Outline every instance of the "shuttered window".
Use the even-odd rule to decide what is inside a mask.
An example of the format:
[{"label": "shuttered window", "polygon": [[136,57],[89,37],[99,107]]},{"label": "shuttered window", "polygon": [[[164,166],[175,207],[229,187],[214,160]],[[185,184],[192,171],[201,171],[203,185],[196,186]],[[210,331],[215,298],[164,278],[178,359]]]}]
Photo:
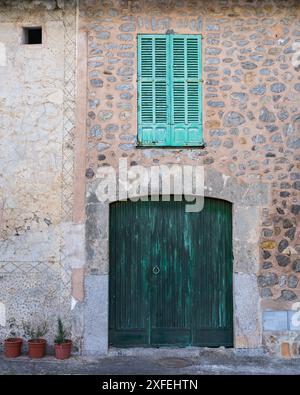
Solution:
[{"label": "shuttered window", "polygon": [[202,131],[202,87],[201,64],[201,35],[173,35],[138,35],[138,140],[140,145],[145,146],[198,146],[203,144]]}]

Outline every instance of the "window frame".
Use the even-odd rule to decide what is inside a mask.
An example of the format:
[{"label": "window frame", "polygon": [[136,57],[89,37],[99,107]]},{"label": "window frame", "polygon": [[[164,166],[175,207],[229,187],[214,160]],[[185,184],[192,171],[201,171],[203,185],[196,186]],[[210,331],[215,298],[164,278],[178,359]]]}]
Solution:
[{"label": "window frame", "polygon": [[[204,141],[203,124],[203,79],[202,75],[203,71],[202,66],[202,41],[203,37],[202,34],[177,34],[173,33],[169,34],[162,34],[140,33],[137,36],[137,148],[159,148],[157,149],[166,148],[205,148],[206,146]],[[172,36],[173,37],[180,38],[197,37],[199,41],[198,45],[200,50],[198,59],[199,63],[199,78],[196,79],[199,81],[199,118],[200,116],[199,125],[199,142],[193,143],[186,142],[181,144],[176,144],[173,137],[174,127],[175,123],[172,123],[174,94],[172,92],[174,80],[173,82],[172,64],[173,58],[172,47],[173,43],[171,39],[167,38]],[[141,40],[143,37],[156,38],[166,38],[167,40],[166,72],[167,94],[167,114],[168,140],[165,145],[157,142],[143,142],[142,139],[140,128],[142,124],[141,115],[142,110],[141,103],[141,74],[140,76],[142,62],[141,61]],[[186,100],[189,96],[185,96]],[[156,105],[154,101],[152,105]]]}]

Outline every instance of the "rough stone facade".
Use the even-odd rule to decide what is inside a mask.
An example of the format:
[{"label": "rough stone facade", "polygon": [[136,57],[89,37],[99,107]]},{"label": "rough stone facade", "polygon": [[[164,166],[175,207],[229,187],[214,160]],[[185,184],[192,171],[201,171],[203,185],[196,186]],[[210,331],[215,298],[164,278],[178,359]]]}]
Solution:
[{"label": "rough stone facade", "polygon": [[[1,301],[6,309],[6,320],[0,334],[7,333],[11,318],[19,323],[25,310],[27,315],[45,300],[47,307],[43,307],[52,321],[57,314],[56,304],[60,303],[63,312],[73,323],[73,335],[83,352],[103,352],[107,349],[108,271],[108,206],[99,202],[96,193],[98,168],[109,165],[118,168],[120,158],[127,158],[128,165],[181,164],[204,165],[206,172],[206,195],[232,200],[234,208],[235,347],[258,348],[264,346],[272,353],[287,356],[299,356],[300,330],[292,323],[293,310],[300,297],[300,114],[299,107],[300,85],[300,63],[297,59],[300,45],[300,5],[298,1],[194,0],[189,1],[81,0],[78,9],[76,131],[73,139],[72,128],[74,120],[74,85],[68,90],[66,74],[75,72],[75,57],[72,51],[75,42],[74,7],[48,1],[48,9],[30,15],[7,10],[0,18],[8,61],[13,62],[14,67],[0,67],[7,83],[1,89],[1,160],[1,181],[3,200],[1,227]],[[137,33],[165,34],[171,28],[175,33],[203,35],[203,130],[206,147],[202,149],[141,149],[136,147],[137,127]],[[19,24],[31,22],[46,25],[48,46],[39,50],[20,47],[17,37]],[[38,61],[38,72],[32,73]],[[71,292],[74,306],[71,314]]]}]

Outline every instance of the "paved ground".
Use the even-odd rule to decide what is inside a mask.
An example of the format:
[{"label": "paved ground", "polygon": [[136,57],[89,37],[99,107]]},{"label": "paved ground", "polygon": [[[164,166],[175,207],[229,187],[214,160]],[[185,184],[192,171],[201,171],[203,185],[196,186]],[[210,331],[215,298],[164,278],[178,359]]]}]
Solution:
[{"label": "paved ground", "polygon": [[145,355],[132,356],[128,355],[113,355],[103,358],[72,358],[67,361],[58,361],[51,357],[47,357],[39,361],[33,361],[24,356],[13,360],[7,360],[1,354],[0,361],[0,374],[5,375],[13,374],[14,375],[22,374],[29,375],[43,375],[47,374],[56,375],[84,374],[85,375],[123,375],[146,374],[144,375],[193,374],[212,374],[216,375],[223,374],[245,374],[249,375],[254,374],[285,374],[300,375],[300,358],[294,359],[278,359],[265,356],[257,356],[247,357],[242,355],[238,355],[225,351],[210,351],[197,352],[197,355],[192,354],[188,357],[185,352],[180,358],[180,352],[172,356],[163,356],[162,353],[153,356]]}]

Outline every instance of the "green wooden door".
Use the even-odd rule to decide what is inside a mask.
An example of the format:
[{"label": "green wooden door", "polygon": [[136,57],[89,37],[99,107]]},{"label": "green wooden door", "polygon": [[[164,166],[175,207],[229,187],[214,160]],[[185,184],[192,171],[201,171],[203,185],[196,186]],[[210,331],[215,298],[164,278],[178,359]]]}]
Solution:
[{"label": "green wooden door", "polygon": [[185,346],[191,345],[216,347],[223,345],[229,347],[233,347],[232,267],[232,233],[231,204],[221,200],[205,198],[204,209],[199,213],[185,213],[185,202],[170,201],[146,202],[118,202],[111,205],[110,214],[110,299],[109,340],[111,345],[123,347],[130,346],[164,346],[168,345]]}]

